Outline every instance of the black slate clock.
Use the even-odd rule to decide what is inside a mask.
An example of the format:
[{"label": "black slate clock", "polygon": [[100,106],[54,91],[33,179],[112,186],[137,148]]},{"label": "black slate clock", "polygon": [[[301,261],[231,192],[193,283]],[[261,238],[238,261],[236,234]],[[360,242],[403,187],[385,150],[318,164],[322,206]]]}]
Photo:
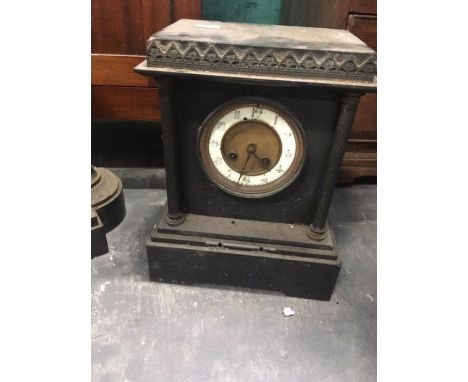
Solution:
[{"label": "black slate clock", "polygon": [[293,296],[329,300],[340,269],[333,232],[327,221],[328,211],[347,140],[360,96],[376,90],[376,53],[348,31],[331,29],[260,25],[193,20],[180,20],[155,34],[148,40],[147,59],[134,69],[139,73],[154,77],[159,85],[167,187],[167,208],[148,239],[147,250],[151,280],[189,284],[220,284],[277,291]]}]

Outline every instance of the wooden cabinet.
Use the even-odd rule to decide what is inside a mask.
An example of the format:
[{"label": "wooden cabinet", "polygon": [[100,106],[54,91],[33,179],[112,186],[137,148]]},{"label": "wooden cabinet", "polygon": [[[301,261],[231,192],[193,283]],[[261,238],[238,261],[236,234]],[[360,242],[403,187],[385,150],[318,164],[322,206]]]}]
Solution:
[{"label": "wooden cabinet", "polygon": [[[148,36],[181,18],[200,19],[211,12],[203,11],[203,0],[92,0],[92,54],[91,58],[92,78],[92,119],[112,119],[142,121],[159,121],[160,117],[158,93],[154,82],[133,72],[133,68],[145,58],[145,44]],[[280,24],[338,28],[346,28],[374,49],[377,49],[377,27],[376,0],[281,0]],[[375,176],[377,172],[377,153],[376,94],[369,94],[362,97],[355,120],[342,167],[341,182],[352,182],[357,176]],[[246,2],[250,8],[255,8],[256,1],[252,1]]]},{"label": "wooden cabinet", "polygon": [[92,118],[97,118],[154,121],[159,121],[160,117],[158,96],[155,83],[149,79],[134,73],[133,68],[145,58],[145,47],[147,38],[152,34],[180,18],[200,18],[201,10],[201,0],[92,0],[92,54],[91,58],[92,78]]},{"label": "wooden cabinet", "polygon": [[[352,182],[355,178],[363,176],[377,176],[377,94],[367,94],[361,98],[361,101],[357,111],[342,167],[341,178],[341,182]],[[377,28],[376,1],[370,0],[352,0],[350,6],[350,12],[346,28],[372,48],[377,51]]]}]

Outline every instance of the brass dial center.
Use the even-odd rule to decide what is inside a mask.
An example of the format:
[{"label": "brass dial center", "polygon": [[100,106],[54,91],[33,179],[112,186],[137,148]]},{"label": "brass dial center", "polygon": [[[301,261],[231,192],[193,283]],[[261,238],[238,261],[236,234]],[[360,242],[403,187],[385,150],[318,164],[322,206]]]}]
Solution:
[{"label": "brass dial center", "polygon": [[226,162],[231,168],[239,173],[246,175],[257,175],[265,173],[275,166],[281,156],[282,146],[281,141],[277,133],[268,125],[260,121],[252,120],[248,120],[239,122],[230,128],[226,133],[221,144],[221,150]]}]

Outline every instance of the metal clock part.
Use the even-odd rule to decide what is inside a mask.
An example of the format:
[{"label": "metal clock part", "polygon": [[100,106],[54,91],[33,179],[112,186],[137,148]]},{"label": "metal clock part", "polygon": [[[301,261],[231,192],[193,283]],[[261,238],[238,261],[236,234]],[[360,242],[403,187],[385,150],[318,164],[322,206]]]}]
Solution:
[{"label": "metal clock part", "polygon": [[91,224],[92,258],[104,254],[108,252],[107,240],[105,235],[121,223],[126,214],[125,202],[124,198],[122,182],[116,175],[106,168],[91,166]]},{"label": "metal clock part", "polygon": [[299,174],[304,162],[304,145],[303,130],[296,118],[282,106],[265,99],[253,98],[242,98],[233,100],[220,106],[210,114],[200,127],[198,144],[201,163],[210,180],[218,187],[224,191],[239,197],[250,198],[260,198],[269,196],[279,192],[287,187]]}]

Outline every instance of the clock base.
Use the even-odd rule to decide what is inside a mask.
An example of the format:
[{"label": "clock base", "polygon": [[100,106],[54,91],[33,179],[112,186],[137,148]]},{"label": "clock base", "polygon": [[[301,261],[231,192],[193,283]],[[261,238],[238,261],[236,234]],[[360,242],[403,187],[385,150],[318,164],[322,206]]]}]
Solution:
[{"label": "clock base", "polygon": [[147,251],[150,279],[154,281],[192,285],[203,285],[210,284],[232,286],[279,292],[289,296],[322,300],[330,300],[340,269],[340,263],[335,250],[335,241],[332,229],[327,224],[325,240],[314,240],[307,235],[310,226],[213,217],[186,213],[184,222],[178,226],[171,226],[165,223],[166,212],[147,241]]}]

